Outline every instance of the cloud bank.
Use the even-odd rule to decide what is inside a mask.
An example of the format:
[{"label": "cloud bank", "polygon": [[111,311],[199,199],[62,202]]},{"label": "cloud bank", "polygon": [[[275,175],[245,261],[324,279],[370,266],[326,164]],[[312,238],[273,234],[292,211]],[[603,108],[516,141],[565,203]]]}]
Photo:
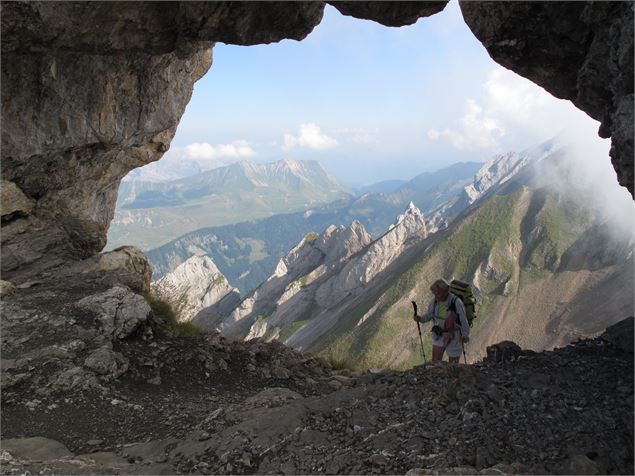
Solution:
[{"label": "cloud bank", "polygon": [[214,145],[204,142],[191,143],[184,147],[173,147],[158,161],[146,165],[130,172],[124,179],[125,180],[165,181],[177,179],[230,164],[239,160],[254,156],[257,154],[247,141],[242,139],[233,141],[231,143]]},{"label": "cloud bank", "polygon": [[338,146],[338,141],[331,137],[321,131],[319,126],[314,123],[306,123],[300,125],[298,135],[296,136],[286,133],[284,135],[282,149],[286,151],[290,150],[296,147],[302,147],[317,150],[331,149]]},{"label": "cloud bank", "polygon": [[430,140],[446,140],[459,150],[506,149],[513,143],[522,141],[523,136],[528,138],[527,143],[537,138],[544,140],[566,130],[573,131],[583,130],[587,131],[592,120],[568,101],[557,99],[532,82],[502,67],[495,67],[482,86],[483,98],[481,102],[471,99],[466,101],[463,115],[457,122],[447,127],[428,129],[427,135]]}]

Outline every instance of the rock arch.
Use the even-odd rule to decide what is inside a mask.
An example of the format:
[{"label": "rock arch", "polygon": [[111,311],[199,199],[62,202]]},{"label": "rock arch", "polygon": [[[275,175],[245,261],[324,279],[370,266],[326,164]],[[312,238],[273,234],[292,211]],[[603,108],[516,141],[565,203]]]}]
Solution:
[{"label": "rock arch", "polygon": [[[118,183],[129,170],[159,159],[168,148],[195,82],[211,67],[213,42],[247,45],[304,38],[321,20],[325,3],[315,2],[14,2],[2,4],[2,272],[5,279],[21,280],[39,271],[71,259],[85,258],[100,251],[106,243],[106,233],[114,212]],[[494,60],[537,83],[559,98],[568,99],[601,123],[599,135],[612,138],[611,158],[620,182],[633,194],[633,3],[622,2],[469,2],[460,3],[466,22]],[[345,15],[369,19],[391,26],[405,25],[442,10],[448,2],[330,2]]]}]

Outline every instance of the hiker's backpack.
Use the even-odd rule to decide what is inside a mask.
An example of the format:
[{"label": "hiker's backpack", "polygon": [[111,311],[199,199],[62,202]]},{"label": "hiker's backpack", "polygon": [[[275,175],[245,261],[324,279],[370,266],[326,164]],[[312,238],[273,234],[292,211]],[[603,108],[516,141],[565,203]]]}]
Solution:
[{"label": "hiker's backpack", "polygon": [[[470,284],[460,280],[455,279],[450,282],[450,292],[454,294],[460,298],[464,305],[469,326],[471,327],[474,319],[477,317],[476,312],[476,302]],[[453,312],[456,312],[455,308]]]}]

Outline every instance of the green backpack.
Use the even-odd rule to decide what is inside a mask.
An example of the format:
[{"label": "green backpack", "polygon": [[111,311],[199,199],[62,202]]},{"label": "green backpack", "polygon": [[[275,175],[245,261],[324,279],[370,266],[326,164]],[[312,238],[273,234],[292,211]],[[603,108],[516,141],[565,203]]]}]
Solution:
[{"label": "green backpack", "polygon": [[476,312],[476,302],[470,284],[460,280],[455,279],[450,282],[450,292],[459,297],[463,303],[465,308],[469,326],[471,327],[474,319],[477,317]]}]

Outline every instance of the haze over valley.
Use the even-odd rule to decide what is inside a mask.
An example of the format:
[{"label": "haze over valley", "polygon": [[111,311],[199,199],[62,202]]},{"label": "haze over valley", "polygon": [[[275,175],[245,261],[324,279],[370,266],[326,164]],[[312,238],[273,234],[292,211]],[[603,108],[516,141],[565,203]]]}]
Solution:
[{"label": "haze over valley", "polygon": [[[631,295],[620,291],[635,286],[633,275],[633,207],[627,195],[616,193],[609,212],[598,187],[612,186],[599,174],[592,185],[576,172],[581,148],[568,145],[558,137],[522,151],[496,155],[486,162],[457,163],[437,171],[421,174],[408,181],[380,185],[381,192],[363,192],[300,211],[226,226],[198,229],[147,253],[154,267],[155,291],[177,307],[191,301],[181,318],[207,331],[217,328],[233,339],[278,339],[298,349],[310,351],[361,369],[376,367],[406,368],[421,362],[409,315],[411,300],[428,301],[428,286],[439,276],[470,281],[476,294],[480,314],[468,352],[470,360],[482,358],[486,346],[508,338],[534,350],[543,350],[598,332],[633,310]],[[567,296],[567,307],[549,292]],[[610,308],[596,299],[600,295],[609,297]],[[223,291],[210,283],[229,283]]]},{"label": "haze over valley", "polygon": [[467,1],[327,2],[2,2],[1,235],[0,474],[311,474],[634,474],[635,202],[633,156],[634,11],[632,2]]}]

